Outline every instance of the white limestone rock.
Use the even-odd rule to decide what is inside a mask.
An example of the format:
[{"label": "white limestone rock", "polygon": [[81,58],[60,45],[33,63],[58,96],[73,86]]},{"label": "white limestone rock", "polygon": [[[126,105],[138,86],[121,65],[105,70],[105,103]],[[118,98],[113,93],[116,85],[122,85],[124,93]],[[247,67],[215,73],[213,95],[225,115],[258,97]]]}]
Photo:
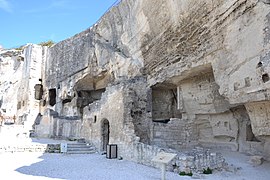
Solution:
[{"label": "white limestone rock", "polygon": [[262,156],[251,156],[249,162],[251,164],[254,166],[258,166],[262,164],[264,160]]}]

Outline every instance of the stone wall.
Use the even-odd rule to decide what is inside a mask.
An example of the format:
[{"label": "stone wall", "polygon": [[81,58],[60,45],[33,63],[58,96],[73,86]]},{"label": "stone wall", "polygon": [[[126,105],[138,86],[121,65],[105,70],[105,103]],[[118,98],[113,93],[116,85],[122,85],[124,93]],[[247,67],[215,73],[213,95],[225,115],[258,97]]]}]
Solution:
[{"label": "stone wall", "polygon": [[153,124],[152,135],[152,139],[151,144],[161,147],[175,149],[179,150],[182,149],[193,147],[198,144],[198,136],[196,127],[195,123],[191,122],[184,118],[180,119],[176,118],[171,118],[169,122],[165,123],[159,122],[154,122]]},{"label": "stone wall", "polygon": [[35,124],[35,130],[36,134],[40,137],[51,138],[74,139],[80,139],[81,120],[76,117],[64,117],[60,116],[55,112],[51,110],[48,110],[44,115],[40,117],[40,120],[36,121]]},{"label": "stone wall", "polygon": [[6,146],[0,146],[0,153],[4,153],[9,152],[9,153],[22,152],[34,152],[51,153],[60,153],[60,144],[30,144],[28,145],[21,145],[15,146],[10,145]]},{"label": "stone wall", "polygon": [[[101,152],[104,142],[102,133],[103,123],[106,119],[109,123],[109,144],[117,144],[125,142],[130,141],[137,136],[142,139],[141,141],[149,142],[149,130],[147,124],[143,122],[145,119],[145,113],[146,109],[138,109],[138,108],[146,105],[145,99],[141,99],[146,95],[138,93],[142,89],[144,81],[142,78],[135,79],[126,81],[122,81],[121,83],[110,86],[107,87],[105,93],[102,94],[101,100],[95,102],[84,108],[83,124],[82,129],[82,135],[86,140],[91,141]],[[134,101],[134,98],[142,100],[140,101]],[[137,103],[141,103],[139,107]],[[140,111],[141,113],[137,112]]]},{"label": "stone wall", "polygon": [[221,154],[212,152],[208,149],[199,148],[199,147],[193,149],[186,152],[179,152],[172,149],[167,149],[161,148],[157,146],[152,146],[137,142],[130,144],[120,144],[120,153],[125,159],[134,161],[138,163],[159,168],[159,165],[153,162],[152,159],[160,152],[174,153],[178,155],[166,166],[168,171],[172,171],[178,173],[183,172],[189,173],[191,172],[202,173],[203,169],[207,169],[208,167],[212,169],[217,169],[221,170],[227,167],[225,160]]}]

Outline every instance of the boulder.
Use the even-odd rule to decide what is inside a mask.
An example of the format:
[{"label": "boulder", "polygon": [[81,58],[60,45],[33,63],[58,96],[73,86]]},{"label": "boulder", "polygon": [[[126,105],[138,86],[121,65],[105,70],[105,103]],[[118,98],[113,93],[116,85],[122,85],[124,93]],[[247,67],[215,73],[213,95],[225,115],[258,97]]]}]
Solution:
[{"label": "boulder", "polygon": [[258,166],[262,164],[263,162],[263,157],[261,156],[251,156],[249,162],[251,164],[254,166]]}]

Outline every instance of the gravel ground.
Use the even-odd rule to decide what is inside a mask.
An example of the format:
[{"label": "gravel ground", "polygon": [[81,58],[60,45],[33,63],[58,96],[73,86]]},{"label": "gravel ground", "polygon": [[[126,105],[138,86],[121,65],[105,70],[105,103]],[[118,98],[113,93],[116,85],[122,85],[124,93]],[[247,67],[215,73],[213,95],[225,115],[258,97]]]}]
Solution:
[{"label": "gravel ground", "polygon": [[[98,154],[79,155],[75,155],[32,153],[25,153],[0,153],[0,180],[11,180],[54,179],[89,180],[158,180],[161,176],[160,170],[131,162],[123,160],[110,159],[106,159],[106,157]],[[199,175],[195,174],[192,178],[196,178],[214,180],[270,180],[270,162],[265,162],[261,165],[255,167],[248,163],[249,156],[235,152],[222,152],[230,167],[227,171],[221,171],[223,172],[216,171],[211,175]],[[14,138],[5,138],[8,136],[0,136],[0,145],[7,145],[35,143],[45,144],[48,143],[58,143],[63,141],[48,139],[34,139],[18,137]],[[191,179],[191,177],[183,176],[170,172],[166,173],[167,180],[187,179]]]},{"label": "gravel ground", "polygon": [[[70,179],[101,180],[147,180],[151,179],[156,180],[160,179],[160,170],[130,162],[124,160],[108,159],[98,154],[80,155],[47,154],[35,153],[5,153],[0,155],[0,159],[1,177],[5,177],[4,179],[54,179],[52,178],[61,179]],[[175,173],[167,172],[167,179],[171,180],[175,180],[181,177]]]},{"label": "gravel ground", "polygon": [[[110,159],[106,159],[104,155],[95,154],[83,155],[44,154],[40,153],[2,153],[0,156],[0,173],[1,171],[0,179],[23,179],[27,180],[38,179],[59,179],[105,180],[156,180],[160,179],[160,170],[123,160]],[[259,180],[270,180],[270,166],[269,162],[264,162],[261,166],[254,167],[248,163],[248,156],[238,153],[229,153],[223,152],[229,164],[235,164],[230,170],[230,172],[226,171],[220,172],[216,171],[211,175],[196,175],[194,176],[201,179],[218,180],[250,180],[254,179]],[[184,177],[171,172],[166,173],[167,180],[190,179],[190,177],[184,176]]]}]

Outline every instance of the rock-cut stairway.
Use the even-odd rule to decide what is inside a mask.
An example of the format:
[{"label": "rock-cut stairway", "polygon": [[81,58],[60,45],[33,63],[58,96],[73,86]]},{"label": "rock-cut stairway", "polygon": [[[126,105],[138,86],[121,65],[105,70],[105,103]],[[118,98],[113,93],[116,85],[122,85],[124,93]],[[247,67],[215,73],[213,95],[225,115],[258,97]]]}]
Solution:
[{"label": "rock-cut stairway", "polygon": [[68,143],[67,146],[67,154],[89,154],[97,152],[95,151],[95,147],[94,147],[91,145],[83,142],[80,142],[76,143]]}]

